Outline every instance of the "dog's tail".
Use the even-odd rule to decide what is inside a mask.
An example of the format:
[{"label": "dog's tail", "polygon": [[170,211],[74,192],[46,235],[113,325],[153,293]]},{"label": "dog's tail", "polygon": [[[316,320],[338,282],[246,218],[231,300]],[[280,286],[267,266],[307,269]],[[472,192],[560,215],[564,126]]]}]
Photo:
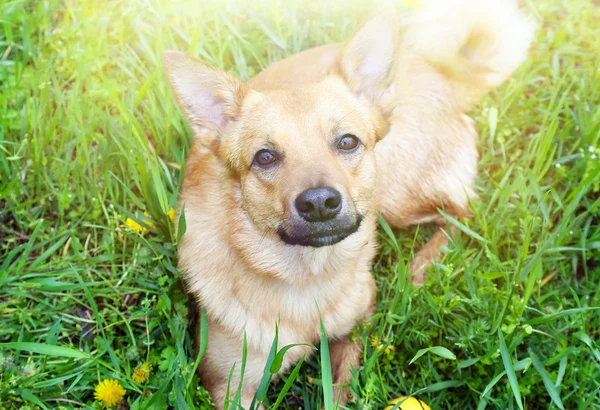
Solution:
[{"label": "dog's tail", "polygon": [[462,103],[462,109],[469,109],[482,98],[484,94],[498,86],[510,76],[524,61],[535,31],[535,22],[520,10],[517,0],[421,0],[414,11],[406,14],[402,20],[405,31],[403,39],[405,45],[424,58],[446,76],[456,89],[457,96]]}]

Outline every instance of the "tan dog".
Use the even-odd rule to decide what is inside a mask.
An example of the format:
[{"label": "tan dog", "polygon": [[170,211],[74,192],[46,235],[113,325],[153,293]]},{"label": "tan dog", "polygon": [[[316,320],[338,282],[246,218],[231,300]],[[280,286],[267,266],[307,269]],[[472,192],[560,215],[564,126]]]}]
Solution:
[{"label": "tan dog", "polygon": [[[201,378],[218,408],[224,408],[229,372],[236,363],[232,384],[234,392],[240,377],[243,334],[247,334],[248,352],[241,405],[248,407],[261,379],[278,321],[280,347],[292,343],[318,343],[320,315],[329,334],[334,383],[342,385],[349,380],[351,367],[359,368],[360,345],[348,339],[356,323],[367,319],[373,311],[375,291],[369,265],[375,253],[376,215],[380,211],[392,226],[402,227],[423,222],[444,223],[437,210],[442,207],[454,217],[468,213],[468,198],[475,196],[473,185],[477,165],[476,136],[471,120],[464,114],[486,92],[500,83],[524,60],[533,25],[517,11],[514,2],[471,1],[457,11],[436,0],[401,20],[405,31],[401,37],[394,12],[383,14],[368,22],[346,45],[332,45],[305,51],[273,65],[245,85],[229,75],[175,51],[165,53],[165,63],[171,85],[195,135],[186,166],[180,202],[185,206],[187,229],[180,246],[179,263],[191,291],[208,315],[209,345],[200,365]],[[413,267],[418,280],[422,280],[422,266],[430,262],[447,237],[441,230],[418,254]],[[282,372],[312,350],[298,346],[286,354]],[[340,403],[346,403],[346,394],[340,394]]]}]

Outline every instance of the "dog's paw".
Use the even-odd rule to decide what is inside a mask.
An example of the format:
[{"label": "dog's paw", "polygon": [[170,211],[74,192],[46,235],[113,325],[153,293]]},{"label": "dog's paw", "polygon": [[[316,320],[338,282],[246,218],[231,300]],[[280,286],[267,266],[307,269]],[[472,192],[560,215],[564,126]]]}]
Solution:
[{"label": "dog's paw", "polygon": [[[347,403],[354,403],[355,399],[354,395],[350,392],[349,392],[347,387],[343,387],[333,386],[333,396],[334,408],[341,409],[347,405]],[[325,410],[324,404],[321,408],[321,410]]]}]

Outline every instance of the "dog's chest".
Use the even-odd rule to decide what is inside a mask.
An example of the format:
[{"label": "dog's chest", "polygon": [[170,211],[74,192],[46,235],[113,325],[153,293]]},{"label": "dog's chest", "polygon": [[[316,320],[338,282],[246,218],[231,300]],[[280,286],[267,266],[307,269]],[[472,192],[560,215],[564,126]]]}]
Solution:
[{"label": "dog's chest", "polygon": [[[259,351],[266,356],[275,336],[275,324],[278,323],[278,348],[293,344],[309,344],[317,346],[320,340],[320,326],[321,318],[329,339],[337,339],[350,334],[358,322],[362,321],[369,310],[373,299],[372,275],[367,271],[363,273],[357,272],[340,279],[301,289],[288,288],[279,290],[275,289],[256,295],[264,297],[262,304],[246,311],[246,332],[249,348]],[[282,368],[284,371],[300,359],[303,355],[312,353],[312,349],[308,347],[291,348],[286,354]]]},{"label": "dog's chest", "polygon": [[[247,336],[250,343],[262,350],[269,347],[275,335],[275,323],[279,324],[279,346],[301,343],[315,344],[319,342],[321,318],[329,338],[341,337],[351,332],[357,322],[363,319],[373,299],[373,288],[371,275],[368,270],[364,272],[355,272],[315,283],[314,285],[297,288],[286,286],[257,287],[253,289],[246,284],[242,293],[236,292],[240,305],[246,305],[244,312]],[[254,300],[255,304],[248,306],[249,300]],[[248,292],[253,292],[251,298]]]}]

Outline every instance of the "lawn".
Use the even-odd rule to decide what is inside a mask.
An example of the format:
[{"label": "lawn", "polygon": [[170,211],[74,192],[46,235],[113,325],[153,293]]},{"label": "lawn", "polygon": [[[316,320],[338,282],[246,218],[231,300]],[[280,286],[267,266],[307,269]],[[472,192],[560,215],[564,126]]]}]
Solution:
[{"label": "lawn", "polygon": [[[258,2],[192,0],[2,0],[0,7],[0,409],[102,408],[93,391],[101,379],[116,378],[127,391],[121,409],[210,408],[208,393],[199,386],[189,318],[190,307],[176,265],[177,236],[169,210],[175,208],[185,156],[192,137],[167,85],[161,58],[165,49],[180,49],[247,79],[270,63],[309,47],[347,39],[374,4],[367,0],[312,2],[269,0]],[[400,232],[379,229],[381,247],[373,269],[378,288],[377,314],[362,333],[366,348],[351,387],[358,409],[383,409],[389,399],[414,393],[435,409],[600,409],[600,7],[591,1],[531,0],[526,5],[540,25],[527,64],[473,112],[479,132],[480,168],[473,217],[456,222],[460,229],[421,289],[408,285],[406,267],[413,254],[432,232],[429,227]],[[303,365],[279,408],[320,409],[323,393],[319,355]],[[133,372],[146,361],[153,366],[148,381],[134,381]],[[269,387],[268,403],[275,404],[287,378]],[[131,220],[143,223],[146,229],[136,230]]]}]

